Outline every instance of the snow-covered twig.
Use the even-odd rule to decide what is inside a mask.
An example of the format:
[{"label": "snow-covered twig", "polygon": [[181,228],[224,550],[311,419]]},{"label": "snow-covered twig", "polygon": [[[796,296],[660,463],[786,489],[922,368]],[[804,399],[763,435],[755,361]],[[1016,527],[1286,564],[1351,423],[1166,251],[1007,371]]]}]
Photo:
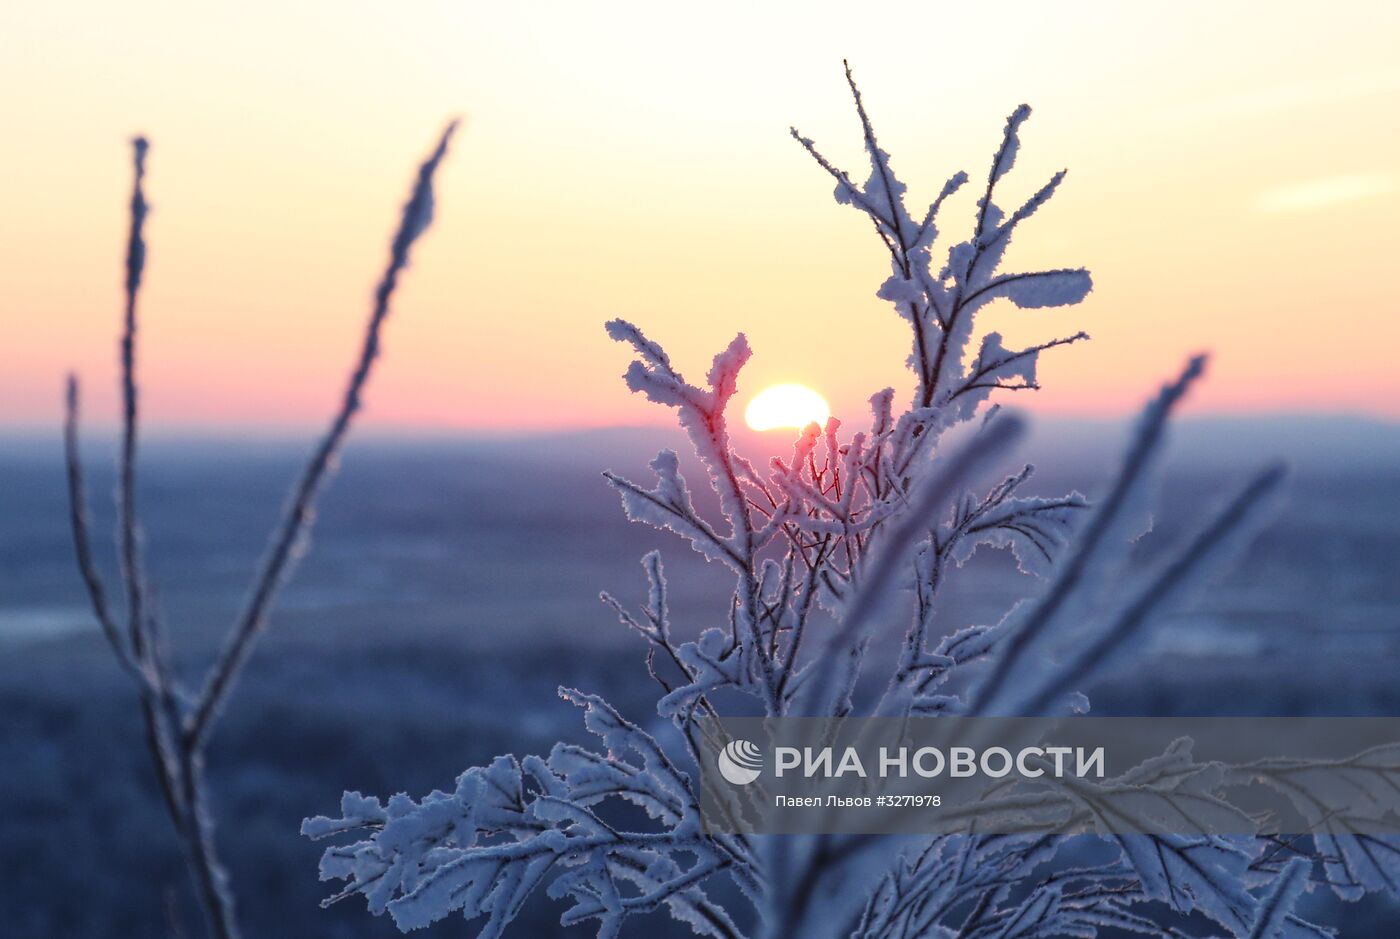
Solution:
[{"label": "snow-covered twig", "polygon": [[224,702],[259,633],[265,628],[267,613],[287,575],[298,544],[307,534],[313,519],[312,505],[361,404],[361,396],[379,352],[381,328],[390,311],[390,302],[402,272],[408,267],[411,246],[431,223],[434,211],[433,179],[458,124],[455,120],[447,125],[430,157],[421,165],[411,196],[403,210],[401,224],[391,244],[389,263],[375,290],[372,310],[359,353],[337,412],[301,474],[258,576],[246,607],[229,635],[229,641],[213,666],[184,730],[197,743],[203,741],[214,715]]},{"label": "snow-covered twig", "polygon": [[137,367],[138,303],[146,256],[144,225],[148,210],[144,188],[149,143],[142,137],[133,142],[134,177],[126,258],[125,305],[120,350],[123,414],[118,473],[118,552],[126,602],[127,630],[121,631],[93,556],[79,447],[79,385],[75,376],[68,379],[65,401],[64,441],[71,527],[77,561],[95,616],[121,667],[132,679],[138,693],[148,745],[169,816],[182,845],[209,936],[219,939],[238,939],[239,929],[229,878],[217,852],[204,772],[204,748],[219,712],[267,620],[267,614],[310,525],[316,496],[348,431],[379,349],[380,335],[398,279],[408,264],[410,248],[432,219],[432,182],[456,125],[450,123],[420,171],[390,251],[390,260],[377,287],[363,344],[340,407],[293,490],[286,513],[255,583],[247,609],[231,629],[223,651],[207,671],[200,695],[192,702],[177,684],[158,614],[149,602],[136,499],[137,444],[139,423]]}]

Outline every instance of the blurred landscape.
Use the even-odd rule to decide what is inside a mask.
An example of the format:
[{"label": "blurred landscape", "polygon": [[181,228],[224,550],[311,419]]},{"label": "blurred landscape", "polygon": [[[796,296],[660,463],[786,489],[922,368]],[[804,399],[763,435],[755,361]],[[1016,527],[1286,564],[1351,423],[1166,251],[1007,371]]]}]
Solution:
[{"label": "blurred landscape", "polygon": [[[381,795],[449,788],[459,771],[504,752],[538,752],[581,733],[577,713],[554,695],[559,683],[605,693],[628,717],[657,723],[640,645],[596,598],[601,588],[632,604],[643,597],[640,555],[661,546],[670,576],[674,618],[684,633],[721,621],[729,578],[673,540],[628,522],[598,473],[606,467],[649,481],[645,464],[659,446],[688,447],[664,430],[607,430],[513,439],[358,438],[323,500],[309,555],[297,572],[210,748],[210,776],[225,849],[250,935],[385,937],[398,934],[387,920],[368,918],[359,899],[322,911],[315,864],[322,848],[296,834],[303,816],[334,812],[343,788]],[[1096,713],[1400,714],[1400,426],[1365,419],[1309,417],[1187,419],[1176,428],[1154,528],[1132,551],[1137,563],[1179,536],[1263,462],[1280,457],[1294,466],[1285,503],[1242,559],[1189,610],[1162,620],[1136,660],[1089,689]],[[0,832],[0,895],[11,936],[173,935],[172,921],[196,922],[179,850],[160,805],[133,697],[87,611],[72,557],[57,436],[0,440]],[[153,441],[143,455],[141,492],[150,564],[177,661],[196,675],[235,612],[306,443],[243,441]],[[1112,422],[1045,420],[1026,447],[1036,492],[1097,491],[1113,469],[1125,428]],[[945,629],[999,617],[1011,601],[1036,589],[1004,552],[983,550],[942,604]],[[111,531],[112,450],[98,442],[87,453],[97,532]],[[557,905],[540,903],[515,927],[519,935],[589,935],[592,930],[559,931]],[[1364,934],[1375,903],[1347,908],[1345,934]],[[425,935],[471,934],[451,919]]]}]

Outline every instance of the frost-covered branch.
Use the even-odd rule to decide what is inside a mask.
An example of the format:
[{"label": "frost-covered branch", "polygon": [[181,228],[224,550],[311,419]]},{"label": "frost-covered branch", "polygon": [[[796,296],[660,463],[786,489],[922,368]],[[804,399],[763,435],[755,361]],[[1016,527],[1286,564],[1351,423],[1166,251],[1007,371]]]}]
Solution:
[{"label": "frost-covered branch", "polygon": [[[835,199],[865,215],[892,262],[878,293],[910,327],[914,394],[902,408],[889,387],[871,396],[869,427],[853,433],[837,418],[802,429],[788,455],[759,470],[733,445],[726,420],[750,351],[742,333],[715,357],[703,384],[688,383],[663,347],[630,322],[612,320],[606,331],[631,350],[627,388],[673,410],[719,503],[712,514],[695,505],[678,453],[665,449],[651,462],[652,484],[605,473],[629,518],[669,533],[735,575],[734,588],[694,639],[675,634],[660,554],[645,555],[646,599],[636,608],[606,593],[602,601],[645,645],[645,669],[658,688],[657,715],[677,732],[652,736],[595,696],[564,690],[602,747],[558,744],[547,757],[503,757],[461,775],[454,792],[379,802],[347,793],[339,819],[309,819],[308,837],[352,839],[322,855],[321,877],[345,883],[328,903],[356,894],[407,930],[458,911],[496,937],[536,889],[573,902],[562,922],[596,921],[600,937],[613,937],[630,915],[663,906],[700,936],[992,939],[1099,935],[1320,937],[1292,908],[1299,892],[1323,881],[1347,899],[1400,884],[1400,850],[1350,835],[1351,820],[1320,815],[1307,767],[1277,764],[1230,767],[1197,762],[1184,742],[1113,780],[1005,790],[972,807],[941,810],[954,823],[966,812],[965,832],[895,841],[867,836],[730,836],[708,832],[699,822],[691,773],[717,746],[713,721],[738,694],[763,715],[931,717],[947,713],[1061,713],[1090,707],[1079,688],[1106,661],[1125,655],[1155,616],[1176,606],[1252,532],[1281,471],[1268,468],[1144,575],[1127,577],[1125,555],[1143,530],[1170,413],[1205,367],[1196,359],[1146,407],[1104,497],[1027,495],[1034,468],[1009,459],[1020,421],[997,413],[994,394],[1037,389],[1039,355],[1088,338],[1082,331],[1012,349],[981,320],[997,299],[1026,310],[1076,305],[1092,290],[1090,275],[1079,267],[1004,273],[1001,261],[1013,235],[1055,195],[1066,177],[1059,171],[1014,209],[999,206],[1000,184],[1014,168],[1029,107],[1009,116],[964,239],[942,243],[940,213],[970,177],[955,172],[926,209],[914,212],[848,66],[846,72],[870,169],[860,183],[794,129],[793,136],[835,183]],[[1236,830],[1253,831],[1221,789],[1240,778],[1272,785],[1317,824],[1306,845],[1258,837],[1126,836],[1113,822],[1174,810],[1230,819]],[[1022,571],[1039,579],[1033,595],[993,623],[957,623],[940,601],[944,583],[985,546],[1013,552]],[[973,816],[1050,811],[1084,836],[981,833]],[[1358,787],[1400,781],[1387,752],[1349,766]],[[648,823],[616,827],[603,819],[613,799],[643,808]]]},{"label": "frost-covered branch", "polygon": [[[1093,286],[1086,270],[1068,269],[1000,275],[996,271],[1016,227],[1052,197],[1065,175],[1060,173],[1008,217],[994,201],[996,184],[1013,168],[1020,144],[1019,133],[1031,110],[1023,104],[1008,118],[1002,142],[995,155],[980,199],[973,236],[948,248],[945,261],[935,267],[933,248],[936,239],[938,214],[946,199],[968,181],[966,172],[953,175],[924,214],[922,223],[914,224],[905,203],[907,187],[895,175],[888,153],[881,149],[849,66],[845,73],[855,101],[872,172],[864,185],[859,185],[819,152],[814,142],[793,129],[791,134],[837,182],[836,199],[868,215],[891,256],[892,272],[879,291],[911,325],[915,339],[909,362],[917,377],[916,405],[925,408],[945,404],[975,389],[962,361],[978,310],[996,296],[1006,297],[1019,307],[1034,308],[1071,305],[1083,299]],[[1036,351],[1026,350],[1031,369]],[[956,417],[956,412],[942,415],[945,421]]]},{"label": "frost-covered branch", "polygon": [[[536,888],[574,903],[562,918],[565,924],[597,919],[599,935],[614,935],[627,917],[664,906],[698,935],[737,939],[745,934],[706,892],[706,882],[719,874],[730,878],[744,893],[755,897],[763,887],[747,848],[737,839],[704,834],[689,776],[676,767],[657,741],[596,696],[561,688],[561,696],[583,709],[585,727],[603,742],[603,754],[560,743],[548,757],[503,757],[459,777],[454,793],[434,793],[418,803],[399,795],[386,804],[347,792],[339,819],[317,817],[303,822],[303,834],[316,839],[362,830],[372,836],[348,846],[328,849],[322,859],[321,876],[350,882],[329,904],[357,892],[365,895],[373,913],[388,912],[401,929],[419,928],[458,910],[468,919],[486,918],[479,935],[497,937]],[[657,826],[651,831],[620,831],[601,818],[598,810],[614,799],[638,805]]]},{"label": "frost-covered branch", "polygon": [[266,626],[268,612],[281,585],[289,575],[299,545],[307,535],[314,518],[312,506],[361,405],[361,396],[379,352],[381,329],[390,311],[390,303],[401,275],[408,265],[411,247],[432,222],[434,210],[433,178],[444,157],[458,122],[449,122],[431,155],[421,166],[412,192],[402,212],[401,223],[391,243],[389,262],[375,290],[372,309],[358,356],[350,376],[340,406],[304,468],[254,584],[247,606],[230,632],[227,643],[212,668],[183,732],[200,744],[207,734],[213,717],[225,701],[259,634]]},{"label": "frost-covered branch", "polygon": [[399,276],[408,265],[410,249],[432,218],[432,181],[456,125],[448,125],[429,159],[423,164],[390,251],[390,261],[378,285],[363,344],[340,407],[293,490],[286,512],[252,590],[248,607],[230,631],[223,651],[204,675],[202,692],[193,699],[182,690],[171,664],[163,624],[147,599],[148,587],[141,550],[136,477],[139,421],[137,367],[138,304],[146,254],[144,225],[148,210],[144,187],[149,142],[140,137],[133,142],[134,176],[125,269],[125,304],[120,349],[123,413],[118,473],[118,557],[125,595],[126,629],[123,633],[94,559],[79,448],[79,385],[76,377],[69,377],[65,399],[64,441],[71,528],[78,566],[95,616],[118,661],[137,689],[149,749],[167,811],[184,851],[208,934],[217,939],[237,939],[239,928],[228,876],[216,849],[204,771],[204,750],[212,727],[266,620],[279,586],[284,582],[312,521],[316,496],[348,431],[379,349],[380,335]]}]

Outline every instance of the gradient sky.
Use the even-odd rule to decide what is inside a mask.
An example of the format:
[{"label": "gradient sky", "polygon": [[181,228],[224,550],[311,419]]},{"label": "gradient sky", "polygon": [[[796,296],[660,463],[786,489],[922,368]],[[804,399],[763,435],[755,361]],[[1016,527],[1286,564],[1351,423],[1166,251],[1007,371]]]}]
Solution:
[{"label": "gradient sky", "polygon": [[[9,3],[0,14],[0,321],[5,339],[0,426],[56,425],[62,373],[77,368],[88,384],[94,422],[112,416],[129,135],[151,135],[149,254],[142,355],[146,407],[154,425],[300,425],[319,420],[339,391],[411,172],[448,115],[467,120],[439,186],[439,214],[401,291],[367,417],[378,426],[528,428],[647,423],[667,418],[625,392],[618,378],[629,357],[600,327],[612,315],[636,320],[694,377],[739,328],[755,346],[743,398],[776,381],[811,384],[845,417],[863,417],[867,395],[888,383],[908,388],[906,327],[874,294],[888,261],[866,222],[831,199],[831,184],[786,134],[793,123],[862,179],[866,170],[839,62],[850,57],[885,146],[917,199],[930,198],[956,168],[982,175],[1007,113],[1023,99],[1035,108],[1007,196],[1029,193],[1055,168],[1071,169],[1061,193],[1021,234],[1008,265],[1090,266],[1098,288],[1082,307],[1049,312],[990,307],[983,320],[1021,343],[1086,328],[1095,340],[1045,360],[1037,409],[1112,414],[1134,406],[1192,350],[1215,350],[1213,374],[1193,402],[1198,410],[1351,410],[1400,417],[1400,293],[1394,224],[1400,204],[1400,3],[1270,3],[882,4],[878,16],[853,4],[375,3]],[[943,231],[962,235],[971,197],[945,209]]]}]

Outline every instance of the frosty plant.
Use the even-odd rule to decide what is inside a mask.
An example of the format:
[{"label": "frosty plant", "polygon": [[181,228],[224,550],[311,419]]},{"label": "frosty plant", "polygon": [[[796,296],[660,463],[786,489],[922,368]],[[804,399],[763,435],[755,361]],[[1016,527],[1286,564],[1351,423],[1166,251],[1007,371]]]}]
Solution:
[{"label": "frosty plant", "polygon": [[291,490],[281,523],[273,530],[268,550],[253,580],[246,605],[227,632],[222,650],[204,673],[199,689],[188,688],[174,672],[166,643],[167,633],[147,579],[136,502],[136,471],[138,442],[137,309],[146,256],[144,229],[148,208],[144,187],[148,142],[142,137],[134,141],[134,173],[125,274],[125,316],[120,348],[123,413],[117,492],[119,565],[125,596],[124,618],[112,607],[93,554],[78,443],[79,387],[76,377],[68,377],[64,436],[72,533],[79,567],[97,620],[118,661],[137,689],[149,749],[169,816],[183,848],[209,936],[219,939],[234,939],[239,935],[234,896],[216,847],[204,769],[204,753],[214,726],[262,632],[266,629],[276,596],[306,548],[318,493],[334,467],[379,352],[380,336],[399,279],[408,265],[411,247],[432,222],[433,181],[456,125],[448,125],[430,156],[421,166],[391,246],[389,261],[376,287],[363,341],[339,406]]},{"label": "frosty plant", "polygon": [[[1153,613],[1166,608],[1220,559],[1281,475],[1272,467],[1249,483],[1175,553],[1141,576],[1128,577],[1122,567],[1128,540],[1137,536],[1169,413],[1204,369],[1197,357],[1148,404],[1108,493],[1093,508],[1078,494],[1046,499],[1022,494],[1033,468],[1004,466],[1021,424],[992,408],[956,442],[946,431],[971,422],[995,392],[1035,388],[1039,353],[1086,338],[1082,333],[1013,350],[991,331],[972,349],[975,320],[998,297],[1025,309],[1075,305],[1092,287],[1084,269],[1003,273],[999,265],[1012,237],[1059,189],[1061,172],[1010,212],[998,204],[999,185],[1013,168],[1028,107],[1013,111],[984,180],[971,235],[936,254],[940,206],[969,179],[955,174],[927,209],[914,215],[851,80],[871,174],[859,185],[794,130],[793,137],[836,182],[835,198],[866,216],[891,259],[891,275],[878,290],[912,329],[913,400],[897,412],[890,388],[873,395],[870,429],[847,436],[836,419],[801,432],[790,456],[761,471],[733,449],[725,421],[750,349],[742,334],[717,355],[702,385],[684,379],[662,347],[629,322],[612,321],[607,332],[634,350],[626,385],[675,412],[720,503],[716,518],[697,512],[676,452],[658,453],[649,485],[606,474],[631,519],[669,530],[735,577],[734,593],[696,640],[673,634],[660,553],[642,559],[649,590],[638,611],[605,594],[622,623],[642,637],[665,731],[654,735],[593,693],[561,688],[600,748],[558,743],[547,756],[504,756],[462,774],[451,791],[381,800],[347,792],[338,818],[308,818],[305,836],[345,841],[324,851],[320,876],[346,883],[326,904],[362,894],[371,910],[412,931],[459,910],[479,936],[499,936],[538,889],[570,902],[562,923],[595,922],[598,937],[614,937],[628,917],[664,909],[699,935],[718,937],[1090,937],[1108,928],[1148,935],[1316,936],[1324,933],[1291,912],[1298,893],[1315,875],[1347,897],[1392,886],[1400,872],[1395,851],[1377,841],[1319,836],[1311,842],[1172,836],[990,836],[751,836],[712,833],[701,822],[694,779],[698,759],[714,753],[707,718],[747,696],[749,710],[776,716],[1064,713],[1089,706],[1075,687],[1129,647]],[[1046,585],[991,626],[950,623],[940,616],[939,591],[980,544],[1009,547]],[[1065,794],[1091,824],[1120,793],[1193,792],[1214,800],[1226,769],[1199,766],[1183,744],[1124,777]]]}]

